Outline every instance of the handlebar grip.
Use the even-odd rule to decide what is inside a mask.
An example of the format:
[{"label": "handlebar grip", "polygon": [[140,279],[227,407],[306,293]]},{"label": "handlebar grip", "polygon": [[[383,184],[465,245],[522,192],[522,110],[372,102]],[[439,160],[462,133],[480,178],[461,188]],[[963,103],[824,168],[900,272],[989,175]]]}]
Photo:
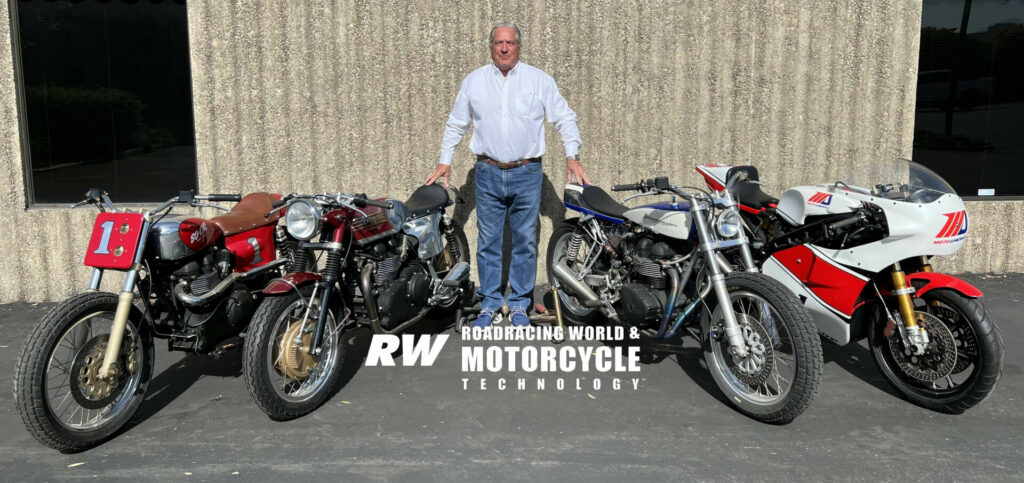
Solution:
[{"label": "handlebar grip", "polygon": [[206,196],[209,201],[218,202],[239,202],[242,198],[241,194],[210,194]]},{"label": "handlebar grip", "polygon": [[828,224],[829,229],[834,230],[856,223],[860,220],[860,216],[854,215],[839,221]]},{"label": "handlebar grip", "polygon": [[271,206],[273,208],[278,208],[287,204],[287,200],[283,199],[280,200],[272,201]]},{"label": "handlebar grip", "polygon": [[627,191],[640,190],[641,188],[640,183],[634,183],[630,184],[613,185],[611,189],[613,191]]},{"label": "handlebar grip", "polygon": [[365,199],[365,204],[368,205],[382,208],[387,209],[391,208],[391,201],[381,201],[369,199]]}]

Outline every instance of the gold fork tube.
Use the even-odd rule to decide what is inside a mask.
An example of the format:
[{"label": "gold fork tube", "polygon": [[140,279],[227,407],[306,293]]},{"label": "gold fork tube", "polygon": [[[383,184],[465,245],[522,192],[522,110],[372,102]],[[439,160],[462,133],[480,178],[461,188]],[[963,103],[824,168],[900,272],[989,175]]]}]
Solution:
[{"label": "gold fork tube", "polygon": [[905,327],[917,327],[912,298],[908,290],[909,286],[905,275],[898,263],[894,265],[892,274],[893,292],[896,296],[904,323]]},{"label": "gold fork tube", "polygon": [[108,338],[104,359],[98,374],[102,378],[107,377],[110,368],[119,356],[119,352],[128,318],[131,310],[134,297],[133,292],[121,292],[119,296],[119,300],[110,334]]}]

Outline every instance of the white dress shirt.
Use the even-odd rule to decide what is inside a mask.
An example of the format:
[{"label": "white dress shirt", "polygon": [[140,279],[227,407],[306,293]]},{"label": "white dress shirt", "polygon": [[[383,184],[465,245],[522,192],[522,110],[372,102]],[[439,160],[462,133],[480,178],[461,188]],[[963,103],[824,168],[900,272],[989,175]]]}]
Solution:
[{"label": "white dress shirt", "polygon": [[483,155],[500,162],[509,162],[542,156],[545,152],[544,114],[560,133],[567,157],[577,154],[581,142],[575,114],[560,93],[553,78],[541,70],[519,61],[505,77],[493,63],[472,71],[463,81],[444,131],[440,160],[441,164],[450,165],[456,148],[471,123],[474,123],[474,131],[470,144],[471,151],[477,155]]}]

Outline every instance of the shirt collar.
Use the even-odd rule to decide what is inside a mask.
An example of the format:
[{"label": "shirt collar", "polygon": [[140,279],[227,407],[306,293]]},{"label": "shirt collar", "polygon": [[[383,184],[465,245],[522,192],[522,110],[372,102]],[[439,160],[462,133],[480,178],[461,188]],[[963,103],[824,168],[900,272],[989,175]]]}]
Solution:
[{"label": "shirt collar", "polygon": [[[515,74],[518,70],[522,64],[521,60],[517,62],[509,72],[509,75]],[[492,70],[495,74],[501,76],[502,74],[499,68],[492,62],[491,64]]]}]

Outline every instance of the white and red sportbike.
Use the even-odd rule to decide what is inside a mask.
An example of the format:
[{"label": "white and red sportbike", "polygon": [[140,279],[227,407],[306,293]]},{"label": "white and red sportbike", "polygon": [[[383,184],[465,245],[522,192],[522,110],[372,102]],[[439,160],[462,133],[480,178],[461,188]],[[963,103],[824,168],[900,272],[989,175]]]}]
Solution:
[{"label": "white and red sportbike", "polygon": [[[868,336],[872,355],[884,375],[908,400],[932,410],[958,414],[982,401],[995,387],[1002,371],[1002,339],[992,320],[978,300],[982,293],[965,281],[931,270],[930,257],[955,254],[965,243],[969,225],[964,203],[949,184],[930,169],[905,159],[874,166],[872,175],[861,176],[884,184],[858,179],[787,189],[779,200],[762,192],[755,166],[700,165],[695,167],[712,189],[721,190],[735,177],[729,191],[739,203],[744,224],[750,236],[752,257],[765,274],[777,279],[794,292],[811,312],[821,336],[842,346]],[[739,253],[718,259],[722,266],[739,265]]]}]

